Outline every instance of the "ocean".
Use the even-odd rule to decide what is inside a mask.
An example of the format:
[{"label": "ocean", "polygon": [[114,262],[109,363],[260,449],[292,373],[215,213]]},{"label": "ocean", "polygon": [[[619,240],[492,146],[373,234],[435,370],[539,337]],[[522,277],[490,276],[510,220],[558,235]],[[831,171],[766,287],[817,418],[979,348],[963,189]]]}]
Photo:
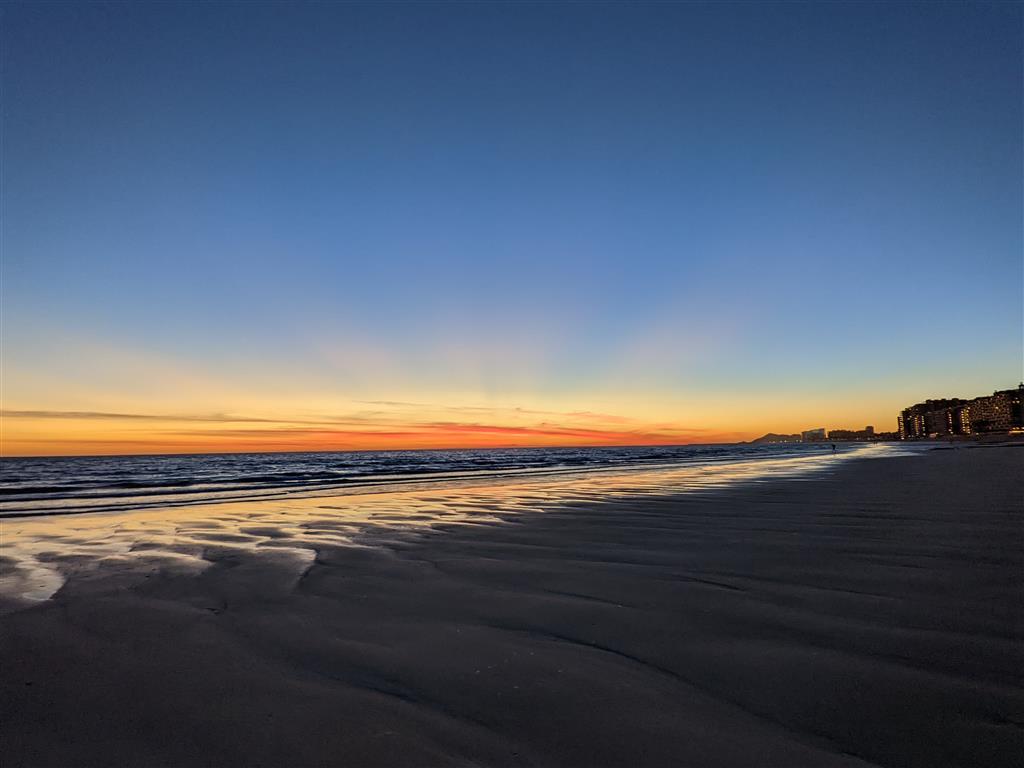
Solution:
[{"label": "ocean", "polygon": [[[409,485],[459,485],[516,478],[524,479],[637,468],[663,468],[803,457],[832,453],[830,443],[806,444],[751,444],[626,447],[540,448],[180,455],[7,458],[0,460],[0,517],[136,509],[158,506],[176,506],[221,501],[396,490]],[[845,453],[862,448],[864,444],[838,443],[837,452]]]}]

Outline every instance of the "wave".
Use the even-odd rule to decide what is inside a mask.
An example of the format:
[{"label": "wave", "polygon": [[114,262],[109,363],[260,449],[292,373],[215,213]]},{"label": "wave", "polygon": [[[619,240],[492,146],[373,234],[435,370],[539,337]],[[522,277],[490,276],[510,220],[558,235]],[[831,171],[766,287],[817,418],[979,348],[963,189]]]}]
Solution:
[{"label": "wave", "polygon": [[[700,464],[812,455],[831,448],[815,444],[738,445],[602,448],[536,448],[435,451],[329,452],[324,453],[32,458],[0,459],[0,516],[35,515],[188,504],[365,488],[369,490],[419,483],[459,482],[516,477],[544,476],[559,473]],[[840,445],[840,452],[852,451],[856,446]]]}]

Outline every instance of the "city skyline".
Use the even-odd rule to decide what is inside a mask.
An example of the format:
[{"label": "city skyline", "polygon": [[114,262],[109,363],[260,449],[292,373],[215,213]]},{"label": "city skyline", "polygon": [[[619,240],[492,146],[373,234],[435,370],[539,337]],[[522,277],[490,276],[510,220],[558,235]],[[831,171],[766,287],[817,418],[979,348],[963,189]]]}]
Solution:
[{"label": "city skyline", "polygon": [[732,442],[828,424],[893,431],[899,410],[934,393],[984,394],[1020,381],[1024,343],[1019,7],[1004,5],[759,5],[402,5],[253,5],[242,15],[229,5],[9,4],[3,11],[2,423],[0,454],[31,455]]}]

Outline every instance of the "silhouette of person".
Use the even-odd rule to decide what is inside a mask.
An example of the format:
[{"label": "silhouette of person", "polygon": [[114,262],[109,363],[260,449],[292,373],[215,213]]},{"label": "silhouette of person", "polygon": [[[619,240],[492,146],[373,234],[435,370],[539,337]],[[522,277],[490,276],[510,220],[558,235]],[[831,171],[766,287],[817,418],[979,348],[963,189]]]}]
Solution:
[{"label": "silhouette of person", "polygon": [[835,454],[837,449],[835,444],[831,444],[831,446],[833,454]]}]

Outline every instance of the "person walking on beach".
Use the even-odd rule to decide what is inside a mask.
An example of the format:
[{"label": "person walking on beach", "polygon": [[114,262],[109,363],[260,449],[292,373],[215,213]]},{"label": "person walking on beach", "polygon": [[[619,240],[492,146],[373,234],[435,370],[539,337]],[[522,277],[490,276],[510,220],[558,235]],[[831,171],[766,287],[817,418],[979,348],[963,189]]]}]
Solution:
[{"label": "person walking on beach", "polygon": [[832,452],[834,454],[835,454],[837,449],[835,444],[831,444]]}]

